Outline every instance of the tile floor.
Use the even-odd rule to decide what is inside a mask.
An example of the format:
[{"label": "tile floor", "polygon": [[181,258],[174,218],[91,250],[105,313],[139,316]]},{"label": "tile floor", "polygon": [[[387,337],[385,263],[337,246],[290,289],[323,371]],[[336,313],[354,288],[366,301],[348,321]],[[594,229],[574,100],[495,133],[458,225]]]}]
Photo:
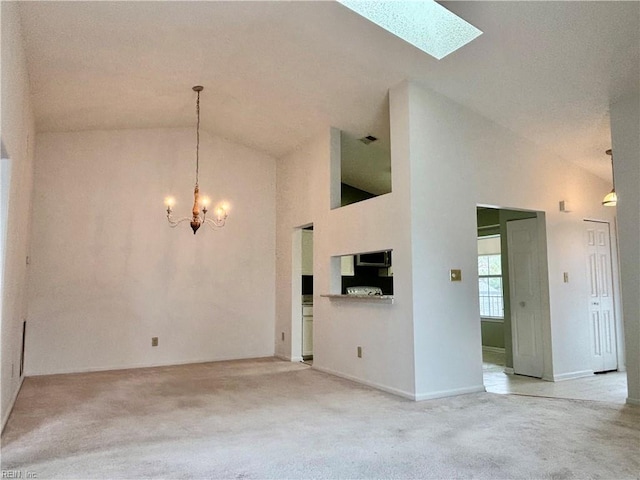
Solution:
[{"label": "tile floor", "polygon": [[483,351],[483,364],[484,384],[487,392],[502,394],[512,394],[574,399],[600,401],[621,404],[625,403],[627,395],[627,387],[626,372],[611,372],[603,374],[597,374],[581,378],[556,382],[551,382],[519,375],[509,375],[504,373],[504,354]]}]

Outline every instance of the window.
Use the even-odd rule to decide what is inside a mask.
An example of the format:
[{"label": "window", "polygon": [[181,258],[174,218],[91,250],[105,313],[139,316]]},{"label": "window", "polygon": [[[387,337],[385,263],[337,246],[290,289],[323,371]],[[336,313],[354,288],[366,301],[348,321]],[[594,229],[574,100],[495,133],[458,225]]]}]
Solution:
[{"label": "window", "polygon": [[478,262],[480,316],[484,318],[504,318],[504,310],[502,272],[500,246],[500,235],[483,237],[478,239]]}]

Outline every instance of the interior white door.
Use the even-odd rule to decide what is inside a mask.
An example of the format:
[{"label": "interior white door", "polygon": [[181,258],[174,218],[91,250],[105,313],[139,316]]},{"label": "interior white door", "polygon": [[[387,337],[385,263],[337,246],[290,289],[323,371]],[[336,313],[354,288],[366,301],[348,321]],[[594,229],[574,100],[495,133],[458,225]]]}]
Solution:
[{"label": "interior white door", "polygon": [[610,233],[609,224],[603,222],[585,221],[586,227],[587,273],[589,285],[589,320],[591,335],[591,344],[592,366],[594,372],[617,370],[616,325],[612,289],[613,284],[610,241]]},{"label": "interior white door", "polygon": [[512,332],[513,358],[514,373],[529,376],[541,378],[543,374],[543,347],[541,289],[539,268],[540,254],[538,244],[538,222],[537,218],[507,221],[507,235]]}]

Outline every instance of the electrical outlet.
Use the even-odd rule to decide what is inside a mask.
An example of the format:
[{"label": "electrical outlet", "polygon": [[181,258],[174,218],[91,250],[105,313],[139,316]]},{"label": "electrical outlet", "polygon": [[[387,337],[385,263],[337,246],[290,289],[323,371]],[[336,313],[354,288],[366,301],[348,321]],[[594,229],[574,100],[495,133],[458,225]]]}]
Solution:
[{"label": "electrical outlet", "polygon": [[157,347],[158,345],[158,337],[152,337],[151,342],[151,346],[153,347]]},{"label": "electrical outlet", "polygon": [[563,276],[564,283],[569,283],[569,273],[564,271]]},{"label": "electrical outlet", "polygon": [[12,363],[11,366],[11,378],[15,377],[14,376],[14,363]]},{"label": "electrical outlet", "polygon": [[362,348],[363,347],[359,346],[357,348],[357,356],[358,358],[362,358]]},{"label": "electrical outlet", "polygon": [[285,332],[281,332],[281,340],[284,341],[285,339]]}]

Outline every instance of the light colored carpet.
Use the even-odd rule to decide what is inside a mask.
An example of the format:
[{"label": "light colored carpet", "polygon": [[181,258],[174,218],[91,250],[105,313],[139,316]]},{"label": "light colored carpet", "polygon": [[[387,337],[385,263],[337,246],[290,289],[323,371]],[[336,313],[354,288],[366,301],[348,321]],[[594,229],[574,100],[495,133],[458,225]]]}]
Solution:
[{"label": "light colored carpet", "polygon": [[638,479],[640,474],[640,408],[615,404],[482,393],[422,402],[412,402],[314,370],[308,366],[271,359],[263,359],[122,371],[27,378],[2,438],[2,468],[36,473],[37,478],[219,478],[242,479],[283,478],[406,478],[569,479],[573,478]]}]

